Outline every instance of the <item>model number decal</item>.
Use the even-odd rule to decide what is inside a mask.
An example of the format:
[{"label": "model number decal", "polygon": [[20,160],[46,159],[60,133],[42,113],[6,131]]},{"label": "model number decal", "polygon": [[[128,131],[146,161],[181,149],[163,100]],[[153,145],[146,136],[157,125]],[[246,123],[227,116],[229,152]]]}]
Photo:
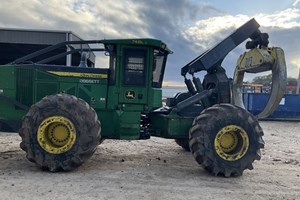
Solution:
[{"label": "model number decal", "polygon": [[86,79],[80,79],[79,82],[80,83],[96,84],[99,84],[100,82],[100,80]]},{"label": "model number decal", "polygon": [[103,74],[87,73],[74,72],[70,72],[54,71],[47,71],[47,72],[60,76],[78,77],[87,78],[98,78],[105,79],[109,76],[107,74]]}]

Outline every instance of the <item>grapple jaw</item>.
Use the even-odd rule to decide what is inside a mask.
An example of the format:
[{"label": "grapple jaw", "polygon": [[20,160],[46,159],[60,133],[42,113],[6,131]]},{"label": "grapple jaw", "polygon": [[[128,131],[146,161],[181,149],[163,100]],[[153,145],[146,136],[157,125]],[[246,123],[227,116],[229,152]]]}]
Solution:
[{"label": "grapple jaw", "polygon": [[271,92],[267,103],[265,107],[262,112],[257,115],[258,118],[264,118],[268,116],[274,112],[278,106],[283,96],[284,96],[287,82],[287,75],[285,59],[284,52],[281,48],[277,47],[270,48],[264,47],[255,47],[241,55],[238,60],[233,79],[232,94],[232,100],[234,104],[240,107],[244,108],[242,93],[243,81],[245,72],[250,73],[258,73],[268,71],[272,71],[272,83]]}]

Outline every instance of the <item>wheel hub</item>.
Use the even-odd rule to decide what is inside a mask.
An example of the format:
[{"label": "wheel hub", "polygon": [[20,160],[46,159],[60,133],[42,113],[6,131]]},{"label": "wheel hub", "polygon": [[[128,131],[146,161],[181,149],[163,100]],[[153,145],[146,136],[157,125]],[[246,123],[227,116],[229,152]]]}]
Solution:
[{"label": "wheel hub", "polygon": [[227,132],[223,134],[220,139],[220,145],[223,151],[227,153],[229,153],[237,146],[238,140],[237,135],[235,133],[231,132]]},{"label": "wheel hub", "polygon": [[48,137],[51,142],[57,146],[63,146],[68,140],[70,136],[70,131],[69,131],[67,126],[62,123],[54,123],[50,125],[49,124],[48,133]]},{"label": "wheel hub", "polygon": [[246,153],[248,149],[249,145],[249,140],[248,136],[246,132],[242,127],[234,125],[230,125],[223,127],[217,134],[214,141],[214,147],[217,154],[223,159],[229,161],[235,161],[241,159]]},{"label": "wheel hub", "polygon": [[76,132],[75,128],[73,124],[70,120],[65,117],[59,116],[51,116],[53,117],[49,117],[42,121],[38,128],[37,135],[38,142],[41,147],[46,151],[49,153],[56,154],[60,154],[65,152],[71,149],[75,142],[76,138]]}]

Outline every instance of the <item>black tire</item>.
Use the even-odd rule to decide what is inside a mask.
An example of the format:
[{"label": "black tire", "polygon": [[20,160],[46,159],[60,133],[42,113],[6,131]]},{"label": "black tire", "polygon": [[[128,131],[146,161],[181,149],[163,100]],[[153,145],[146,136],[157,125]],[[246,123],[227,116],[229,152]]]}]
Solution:
[{"label": "black tire", "polygon": [[[100,130],[101,132],[101,126],[96,113],[85,101],[74,96],[65,94],[58,94],[45,97],[42,100],[31,106],[27,114],[23,117],[21,129],[19,130],[19,134],[22,138],[20,146],[27,154],[27,159],[30,161],[35,163],[43,168],[43,169],[51,171],[69,171],[78,167],[91,157],[95,151],[98,144],[101,139]],[[39,133],[37,132],[42,125],[40,124],[46,120],[54,116],[62,117],[72,122],[74,128],[75,138],[67,151],[59,153],[53,153],[42,147],[37,137]],[[50,124],[47,130],[47,134],[52,133],[48,130],[51,124]],[[52,131],[57,127],[53,127]]]},{"label": "black tire", "polygon": [[[195,118],[189,133],[191,151],[196,161],[204,167],[209,172],[215,175],[222,175],[226,177],[243,175],[242,174],[245,169],[253,170],[253,160],[259,160],[261,157],[260,149],[264,147],[264,142],[262,138],[263,132],[256,118],[252,114],[245,110],[236,106],[229,104],[219,104],[204,110],[199,116]],[[225,137],[229,135],[231,139],[232,143],[225,143],[228,141]],[[227,145],[229,144],[232,146],[226,146],[226,148],[222,146],[222,142]],[[229,131],[223,131],[233,127],[235,127]],[[224,137],[222,141],[220,136]]]},{"label": "black tire", "polygon": [[175,139],[175,142],[180,146],[186,151],[190,152],[189,141],[189,139]]}]

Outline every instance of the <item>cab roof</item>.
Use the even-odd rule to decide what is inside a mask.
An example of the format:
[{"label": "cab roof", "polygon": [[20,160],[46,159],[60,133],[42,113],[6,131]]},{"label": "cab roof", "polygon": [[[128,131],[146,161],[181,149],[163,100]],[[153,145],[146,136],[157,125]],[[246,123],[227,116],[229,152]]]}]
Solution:
[{"label": "cab roof", "polygon": [[169,53],[172,53],[172,51],[168,48],[166,44],[160,40],[149,38],[134,38],[132,39],[107,39],[101,40],[101,43],[106,44],[115,44],[128,45],[132,45],[149,46],[156,47]]}]

